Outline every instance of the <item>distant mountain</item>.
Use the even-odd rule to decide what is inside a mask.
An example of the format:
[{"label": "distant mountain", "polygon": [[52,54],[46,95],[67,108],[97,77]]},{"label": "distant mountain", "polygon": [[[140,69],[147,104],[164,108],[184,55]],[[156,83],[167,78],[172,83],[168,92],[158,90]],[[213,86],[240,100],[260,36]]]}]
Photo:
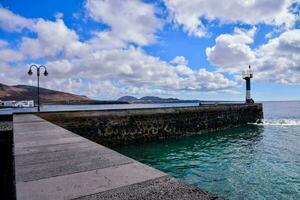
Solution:
[{"label": "distant mountain", "polygon": [[[5,85],[0,83],[0,100],[32,100],[37,101],[37,87],[30,86],[24,85],[19,85],[11,86]],[[40,88],[40,98],[41,102],[45,103],[66,102],[70,102],[93,101],[93,100],[85,96],[79,95],[58,91],[42,88]]]},{"label": "distant mountain", "polygon": [[182,100],[175,98],[163,98],[155,96],[146,96],[141,98],[137,98],[132,96],[122,96],[124,97],[120,97],[117,101],[124,101],[132,103],[162,103],[185,102],[194,102],[198,100]]},{"label": "distant mountain", "polygon": [[140,99],[140,100],[149,101],[179,101],[179,99],[175,98],[162,98],[155,96],[146,96],[141,98]]},{"label": "distant mountain", "polygon": [[131,96],[122,96],[124,97],[120,97],[117,101],[135,101],[140,100],[138,98]]}]

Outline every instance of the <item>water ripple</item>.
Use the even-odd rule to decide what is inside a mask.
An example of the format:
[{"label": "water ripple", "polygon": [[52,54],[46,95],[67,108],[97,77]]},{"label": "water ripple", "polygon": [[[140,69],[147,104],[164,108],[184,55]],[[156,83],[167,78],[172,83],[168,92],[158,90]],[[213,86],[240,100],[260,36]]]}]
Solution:
[{"label": "water ripple", "polygon": [[[264,121],[264,125],[249,125],[245,127],[216,133],[158,141],[146,144],[128,145],[120,147],[115,147],[118,151],[142,162],[150,165],[184,181],[225,197],[228,199],[238,200],[243,199],[287,199],[296,200],[300,199],[300,113],[291,113],[291,110],[280,109],[284,111],[284,118],[282,113],[275,109],[268,108],[268,104],[266,111],[276,111],[275,116],[279,116],[283,118],[272,118],[272,114],[267,113],[268,119]],[[300,111],[300,103],[298,108],[293,110]],[[277,109],[277,104],[271,103]],[[292,107],[285,104],[285,108]],[[292,114],[286,117],[286,113]]]}]

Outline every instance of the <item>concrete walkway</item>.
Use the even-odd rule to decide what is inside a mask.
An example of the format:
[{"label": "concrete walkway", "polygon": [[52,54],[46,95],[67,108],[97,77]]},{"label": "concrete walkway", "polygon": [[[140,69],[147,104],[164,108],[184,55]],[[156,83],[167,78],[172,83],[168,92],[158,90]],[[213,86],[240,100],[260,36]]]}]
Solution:
[{"label": "concrete walkway", "polygon": [[74,199],[164,199],[221,199],[192,186],[184,183],[173,178],[160,171],[147,166],[107,148],[77,135],[58,126],[44,120],[34,115],[28,114],[24,115],[14,115],[14,144],[15,164],[16,192],[17,200],[23,200]]}]

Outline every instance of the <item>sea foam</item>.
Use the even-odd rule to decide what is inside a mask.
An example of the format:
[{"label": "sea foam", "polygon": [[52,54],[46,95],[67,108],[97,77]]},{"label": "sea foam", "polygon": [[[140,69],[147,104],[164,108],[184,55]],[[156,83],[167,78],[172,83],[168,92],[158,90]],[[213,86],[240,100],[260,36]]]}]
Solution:
[{"label": "sea foam", "polygon": [[260,122],[262,123],[248,123],[251,124],[263,126],[300,126],[300,119],[264,119]]}]

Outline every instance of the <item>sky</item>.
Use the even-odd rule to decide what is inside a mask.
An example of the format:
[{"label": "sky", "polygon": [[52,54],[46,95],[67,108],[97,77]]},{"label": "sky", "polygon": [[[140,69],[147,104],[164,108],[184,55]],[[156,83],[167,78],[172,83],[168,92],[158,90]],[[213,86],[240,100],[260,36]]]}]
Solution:
[{"label": "sky", "polygon": [[110,100],[126,95],[140,97],[145,96],[176,97],[182,99],[221,100],[245,100],[245,82],[240,74],[251,65],[254,72],[252,83],[252,97],[256,100],[300,100],[300,0],[180,0],[23,0],[0,0],[0,83],[11,85],[23,84],[36,86],[36,77],[26,75],[30,64],[46,65],[50,76],[40,78],[42,87],[85,95],[91,98]]}]

